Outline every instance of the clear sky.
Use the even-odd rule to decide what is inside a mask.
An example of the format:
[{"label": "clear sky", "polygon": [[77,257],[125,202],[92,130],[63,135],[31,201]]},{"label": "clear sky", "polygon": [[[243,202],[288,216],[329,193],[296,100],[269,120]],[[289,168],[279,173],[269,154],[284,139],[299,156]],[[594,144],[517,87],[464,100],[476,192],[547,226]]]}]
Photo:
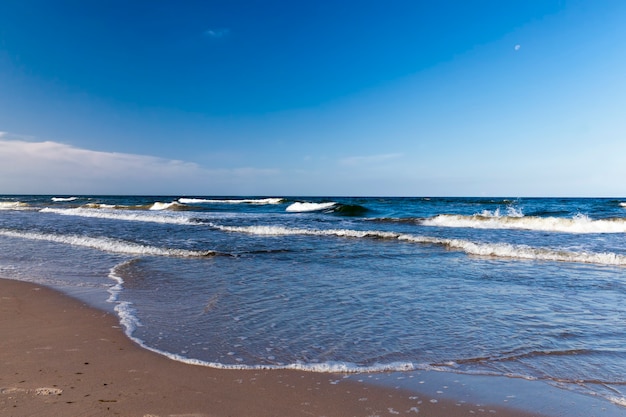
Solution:
[{"label": "clear sky", "polygon": [[626,1],[509,0],[375,1],[298,1],[246,0],[166,1],[2,0],[0,12],[0,193],[229,195],[498,196],[626,196]]}]

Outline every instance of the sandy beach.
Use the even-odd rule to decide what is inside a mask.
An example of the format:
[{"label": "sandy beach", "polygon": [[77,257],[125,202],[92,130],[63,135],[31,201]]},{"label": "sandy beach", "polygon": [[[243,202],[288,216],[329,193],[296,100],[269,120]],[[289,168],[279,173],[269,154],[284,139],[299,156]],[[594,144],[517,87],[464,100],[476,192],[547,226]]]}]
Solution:
[{"label": "sandy beach", "polygon": [[45,287],[18,281],[0,280],[0,349],[2,353],[0,372],[0,414],[7,416],[53,415],[58,416],[97,415],[148,416],[360,416],[393,415],[460,416],[480,415],[527,416],[532,414],[488,405],[437,399],[408,390],[364,384],[340,375],[289,371],[240,371],[222,370],[180,363],[143,349],[125,337],[115,317]]},{"label": "sandy beach", "polygon": [[251,1],[108,1],[0,0],[0,417],[44,416],[233,417],[293,416],[342,417],[626,417],[626,140],[626,76],[626,56],[617,40],[626,38],[626,1]]}]

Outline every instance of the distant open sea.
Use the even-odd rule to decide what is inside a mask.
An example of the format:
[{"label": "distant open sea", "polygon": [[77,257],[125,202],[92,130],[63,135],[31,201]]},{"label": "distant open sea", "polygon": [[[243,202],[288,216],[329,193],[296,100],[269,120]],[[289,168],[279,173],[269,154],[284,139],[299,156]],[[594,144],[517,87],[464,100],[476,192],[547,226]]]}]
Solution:
[{"label": "distant open sea", "polygon": [[34,196],[0,196],[0,276],[46,284],[117,313],[128,335],[141,345],[177,360],[224,368],[294,368],[317,372],[373,372],[385,370],[432,370],[468,374],[495,375],[542,380],[568,390],[599,396],[626,407],[626,199],[500,198],[333,198],[258,197]]}]

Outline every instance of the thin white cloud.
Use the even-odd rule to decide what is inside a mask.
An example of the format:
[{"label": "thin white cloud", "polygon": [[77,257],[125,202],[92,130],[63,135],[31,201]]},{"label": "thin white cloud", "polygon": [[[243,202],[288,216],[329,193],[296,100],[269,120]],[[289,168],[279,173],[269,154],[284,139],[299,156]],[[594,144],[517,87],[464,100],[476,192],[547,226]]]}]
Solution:
[{"label": "thin white cloud", "polygon": [[218,29],[211,29],[204,31],[204,35],[209,37],[212,38],[222,38],[227,36],[230,35],[230,29],[226,28],[220,28]]},{"label": "thin white cloud", "polygon": [[47,194],[58,193],[71,194],[120,193],[142,194],[224,192],[229,191],[236,192],[242,184],[251,184],[278,173],[274,170],[249,168],[223,169],[207,169],[195,163],[161,158],[151,156],[88,150],[50,141],[40,142],[29,142],[21,140],[7,140],[0,137],[0,193],[33,194]]},{"label": "thin white cloud", "polygon": [[362,165],[367,165],[378,164],[402,157],[404,155],[401,153],[389,153],[387,154],[383,154],[364,156],[354,156],[346,157],[339,160],[340,164],[345,165],[353,166]]}]

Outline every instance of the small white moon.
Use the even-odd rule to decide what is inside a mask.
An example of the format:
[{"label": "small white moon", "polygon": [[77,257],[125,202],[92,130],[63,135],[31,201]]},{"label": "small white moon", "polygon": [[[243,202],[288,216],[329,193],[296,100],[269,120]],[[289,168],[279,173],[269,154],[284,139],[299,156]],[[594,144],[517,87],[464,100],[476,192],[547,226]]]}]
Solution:
[{"label": "small white moon", "polygon": [[521,45],[519,44],[517,44],[514,46],[514,50],[517,51],[521,48]]}]

